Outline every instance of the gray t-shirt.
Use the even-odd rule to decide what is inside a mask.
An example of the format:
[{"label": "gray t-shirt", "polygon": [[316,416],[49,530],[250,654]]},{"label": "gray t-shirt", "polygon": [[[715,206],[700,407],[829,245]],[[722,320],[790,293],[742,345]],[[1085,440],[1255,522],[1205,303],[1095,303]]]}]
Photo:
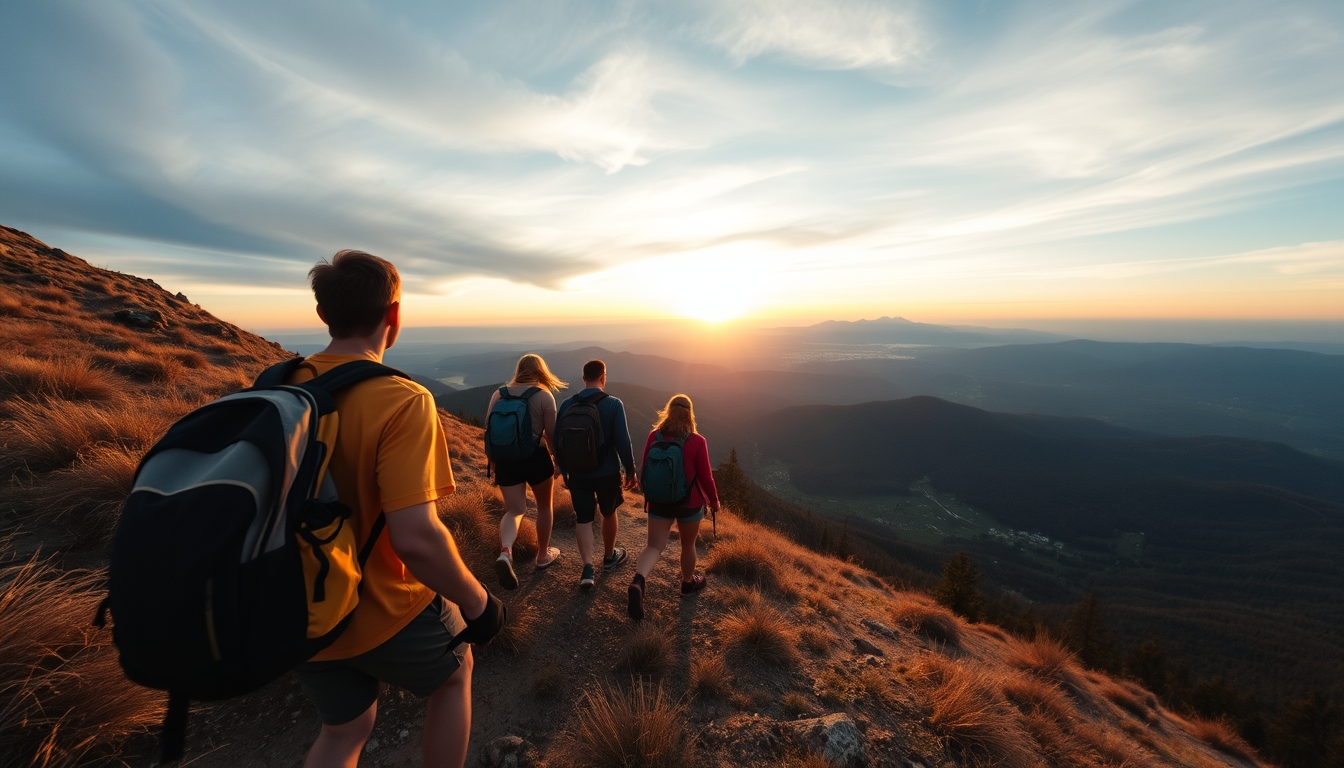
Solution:
[{"label": "gray t-shirt", "polygon": [[[528,399],[528,410],[532,421],[534,437],[540,441],[544,433],[547,437],[553,437],[557,408],[553,394],[545,388],[540,388]],[[507,388],[511,395],[520,396],[528,389],[536,385],[529,383],[522,384],[509,384]],[[489,415],[501,396],[497,388],[493,393],[485,416],[488,423]]]}]

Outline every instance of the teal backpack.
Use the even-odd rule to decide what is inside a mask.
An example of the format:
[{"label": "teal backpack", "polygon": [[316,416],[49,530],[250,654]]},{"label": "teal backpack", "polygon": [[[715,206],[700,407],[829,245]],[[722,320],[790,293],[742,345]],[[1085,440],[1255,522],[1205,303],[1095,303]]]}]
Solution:
[{"label": "teal backpack", "polygon": [[528,403],[530,397],[541,390],[537,387],[531,387],[518,397],[509,393],[508,386],[499,389],[499,397],[489,415],[485,432],[486,454],[494,463],[515,463],[527,459],[537,450],[538,441],[533,429]]},{"label": "teal backpack", "polygon": [[641,486],[647,502],[672,506],[682,506],[688,500],[694,481],[688,483],[685,476],[683,448],[685,438],[665,438],[660,431],[655,433],[655,441],[648,451],[640,474]]}]

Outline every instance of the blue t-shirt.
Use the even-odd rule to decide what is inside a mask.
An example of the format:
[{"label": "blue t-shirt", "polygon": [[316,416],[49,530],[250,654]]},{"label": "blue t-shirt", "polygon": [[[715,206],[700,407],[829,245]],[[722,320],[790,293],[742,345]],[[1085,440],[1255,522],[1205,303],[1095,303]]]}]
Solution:
[{"label": "blue t-shirt", "polygon": [[[632,450],[623,403],[616,397],[609,395],[597,402],[606,443],[605,450],[600,466],[592,472],[570,472],[571,477],[591,479],[619,474],[623,466],[627,476],[633,476],[635,472]],[[562,419],[569,406],[579,398],[587,397],[602,390],[591,386],[565,399],[557,409],[557,424]]]}]

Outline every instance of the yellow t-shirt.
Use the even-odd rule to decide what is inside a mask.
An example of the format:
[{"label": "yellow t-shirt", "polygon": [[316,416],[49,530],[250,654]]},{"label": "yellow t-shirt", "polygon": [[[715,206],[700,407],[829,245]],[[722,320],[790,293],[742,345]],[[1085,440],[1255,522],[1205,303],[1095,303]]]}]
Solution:
[{"label": "yellow t-shirt", "polygon": [[[379,377],[351,386],[335,396],[339,417],[338,434],[328,467],[341,501],[352,509],[361,548],[380,512],[393,511],[438,499],[455,491],[447,445],[432,395],[420,385],[399,377]],[[349,658],[377,647],[404,627],[430,603],[435,594],[408,571],[393,549],[384,530],[363,569],[360,599],[350,624],[334,643],[312,659],[316,661]],[[316,353],[308,358],[289,383],[303,383],[345,362],[367,358]]]}]

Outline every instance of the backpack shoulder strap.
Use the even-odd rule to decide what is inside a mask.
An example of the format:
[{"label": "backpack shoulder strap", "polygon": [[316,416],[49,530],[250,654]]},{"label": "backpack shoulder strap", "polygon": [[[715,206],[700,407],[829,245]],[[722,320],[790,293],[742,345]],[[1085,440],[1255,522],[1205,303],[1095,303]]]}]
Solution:
[{"label": "backpack shoulder strap", "polygon": [[398,370],[382,364],[368,360],[358,360],[342,364],[302,384],[303,387],[318,389],[329,394],[334,394],[348,387],[371,378],[387,376],[401,377],[409,380],[409,376]]},{"label": "backpack shoulder strap", "polygon": [[537,393],[541,391],[541,388],[536,386],[531,386],[520,395],[519,394],[519,399],[528,400]]},{"label": "backpack shoulder strap", "polygon": [[608,397],[607,393],[603,391],[598,392],[593,394],[579,399],[579,401],[589,404],[594,404]]},{"label": "backpack shoulder strap", "polygon": [[285,384],[287,380],[304,363],[305,357],[299,356],[269,366],[259,374],[251,388],[256,389],[267,388]]},{"label": "backpack shoulder strap", "polygon": [[501,399],[517,399],[517,397],[511,394],[508,390],[508,385],[502,385],[498,391]]}]

